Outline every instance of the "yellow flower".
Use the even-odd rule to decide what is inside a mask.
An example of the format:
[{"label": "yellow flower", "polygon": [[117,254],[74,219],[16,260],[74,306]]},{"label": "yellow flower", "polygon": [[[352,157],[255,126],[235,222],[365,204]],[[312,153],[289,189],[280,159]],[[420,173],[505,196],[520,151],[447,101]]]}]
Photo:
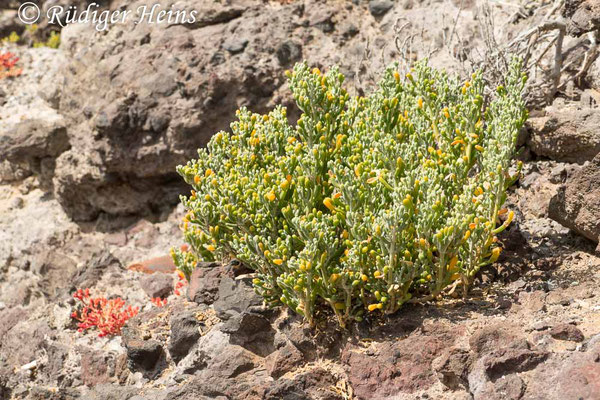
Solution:
[{"label": "yellow flower", "polygon": [[331,275],[329,280],[330,280],[331,283],[334,283],[338,278],[339,280],[340,275],[335,273]]},{"label": "yellow flower", "polygon": [[208,177],[212,175],[213,173],[212,169],[207,169],[205,172],[205,177]]},{"label": "yellow flower", "polygon": [[277,265],[281,265],[283,262],[283,260],[281,259],[275,259],[274,258],[273,263]]},{"label": "yellow flower", "polygon": [[368,306],[368,310],[371,312],[376,310],[379,309],[380,309],[384,306],[380,303],[375,303],[377,304],[371,304]]},{"label": "yellow flower", "polygon": [[[396,82],[399,82],[400,78],[400,75],[398,71],[394,71],[393,75]],[[408,76],[409,75],[411,74],[407,74],[407,78]]]},{"label": "yellow flower", "polygon": [[381,272],[379,271],[375,271],[374,273],[374,277],[377,278],[379,278],[381,276]]},{"label": "yellow flower", "polygon": [[365,283],[368,279],[368,276],[364,274],[362,274],[361,278]]},{"label": "yellow flower", "polygon": [[274,201],[276,197],[275,193],[272,191],[268,193],[265,196],[266,199],[270,201]]},{"label": "yellow flower", "polygon": [[448,270],[451,272],[453,272],[454,271],[458,261],[458,257],[455,255],[450,261],[448,266]]},{"label": "yellow flower", "polygon": [[423,99],[421,98],[419,98],[417,102],[419,110],[420,109],[424,108],[423,107]]},{"label": "yellow flower", "polygon": [[333,202],[331,198],[328,197],[323,200],[323,204],[330,210],[333,211],[335,208]]},{"label": "yellow flower", "polygon": [[463,240],[468,240],[471,235],[471,231],[469,230],[468,229],[465,233],[465,234],[463,238]]},{"label": "yellow flower", "polygon": [[213,252],[216,250],[215,246],[211,244],[212,245],[207,245],[206,248],[208,251]]},{"label": "yellow flower", "polygon": [[197,184],[199,184],[201,180],[200,176],[196,175],[194,177],[194,182]]}]

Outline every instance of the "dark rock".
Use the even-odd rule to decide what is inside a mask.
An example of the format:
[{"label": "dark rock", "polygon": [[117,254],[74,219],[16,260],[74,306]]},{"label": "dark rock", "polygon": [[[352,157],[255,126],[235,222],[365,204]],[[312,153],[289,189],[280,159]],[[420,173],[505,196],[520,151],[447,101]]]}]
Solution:
[{"label": "dark rock", "polygon": [[393,6],[393,2],[389,0],[371,0],[368,7],[370,12],[373,16],[378,17],[385,15]]},{"label": "dark rock", "polygon": [[250,278],[239,278],[233,279],[229,277],[222,277],[218,290],[218,298],[214,305],[215,312],[219,318],[226,320],[240,315],[245,312],[260,309],[264,300],[254,291]]},{"label": "dark rock", "polygon": [[188,354],[190,350],[197,342],[201,335],[199,328],[200,328],[200,323],[196,317],[196,310],[189,310],[182,313],[174,314],[171,318],[170,327],[171,325],[171,332],[168,350],[171,357],[175,362],[178,362]]},{"label": "dark rock", "polygon": [[265,362],[267,367],[267,370],[272,377],[276,379],[298,367],[304,360],[303,354],[292,344],[288,342],[285,346],[268,356]]},{"label": "dark rock", "polygon": [[274,351],[274,342],[275,332],[271,325],[270,321],[262,315],[250,312],[244,312],[227,320],[220,329],[224,332],[230,334],[230,343],[239,345],[252,352],[263,357],[267,356]]},{"label": "dark rock", "polygon": [[600,0],[566,0],[563,14],[567,19],[567,32],[571,35],[576,36],[580,36],[588,32],[600,29]]},{"label": "dark rock", "polygon": [[236,54],[240,53],[244,51],[249,41],[245,38],[239,38],[235,37],[228,40],[223,44],[223,48],[232,54]]},{"label": "dark rock", "polygon": [[551,200],[549,208],[549,216],[556,221],[595,242],[600,240],[600,206],[600,153],[587,165],[582,168],[566,181],[565,185],[561,186],[558,192]]},{"label": "dark rock", "polygon": [[163,342],[159,340],[160,336],[155,332],[163,332],[167,329],[168,323],[161,314],[165,311],[161,308],[154,308],[149,311],[143,312],[128,320],[127,324],[122,328],[121,341],[127,352],[127,365],[129,369],[135,372],[141,372],[146,379],[154,379],[160,375],[167,366],[166,354],[163,348]]},{"label": "dark rock", "polygon": [[166,298],[173,292],[174,286],[173,280],[173,276],[169,274],[153,274],[142,277],[139,282],[141,287],[147,295],[151,298]]},{"label": "dark rock", "polygon": [[93,255],[90,261],[86,263],[84,267],[74,272],[69,280],[72,284],[72,288],[77,289],[84,289],[93,287],[100,279],[109,268],[120,270],[122,267],[120,261],[107,250],[103,250],[100,252]]},{"label": "dark rock", "polygon": [[124,339],[124,344],[127,350],[128,365],[131,370],[135,372],[141,372],[145,378],[152,380],[159,376],[167,366],[165,353],[161,343],[155,340]]},{"label": "dark rock", "polygon": [[571,341],[578,342],[582,342],[585,338],[582,332],[576,326],[569,324],[563,323],[554,326],[550,331],[550,335],[555,339]]},{"label": "dark rock", "polygon": [[189,284],[187,294],[189,300],[197,303],[212,304],[217,299],[219,286],[221,279],[226,273],[226,271],[221,264],[215,263],[207,263],[198,266],[192,273]]},{"label": "dark rock", "polygon": [[302,47],[298,44],[290,40],[286,40],[277,47],[276,54],[280,64],[284,66],[288,65],[301,59],[302,57]]}]

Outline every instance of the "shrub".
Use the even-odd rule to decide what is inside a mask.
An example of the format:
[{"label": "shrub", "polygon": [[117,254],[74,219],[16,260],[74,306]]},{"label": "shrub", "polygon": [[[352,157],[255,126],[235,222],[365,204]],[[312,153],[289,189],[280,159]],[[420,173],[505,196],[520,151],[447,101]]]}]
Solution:
[{"label": "shrub", "polygon": [[[326,74],[300,63],[288,74],[290,88],[302,113],[295,127],[289,125],[284,107],[278,107],[266,115],[253,114],[243,107],[237,112],[238,120],[231,124],[231,132],[218,132],[196,159],[176,169],[193,188],[190,196],[180,198],[188,211],[182,226],[189,251],[172,251],[176,264],[188,279],[197,262],[235,256],[255,270],[254,288],[271,305],[284,303],[313,323],[316,313],[328,305],[343,326],[350,320],[361,320],[367,312],[393,313],[406,302],[431,300],[461,285],[465,291],[481,266],[494,262],[500,254],[496,236],[511,222],[514,213],[501,209],[508,188],[519,175],[509,175],[517,134],[527,117],[521,94],[526,80],[515,60],[503,86],[497,88],[493,99],[484,100],[484,83],[480,72],[474,73],[471,80],[463,83],[421,62],[403,79],[394,66],[386,70],[378,88],[368,97],[352,97],[341,87],[345,77],[334,67]],[[506,213],[505,221],[501,225],[499,215]]]}]

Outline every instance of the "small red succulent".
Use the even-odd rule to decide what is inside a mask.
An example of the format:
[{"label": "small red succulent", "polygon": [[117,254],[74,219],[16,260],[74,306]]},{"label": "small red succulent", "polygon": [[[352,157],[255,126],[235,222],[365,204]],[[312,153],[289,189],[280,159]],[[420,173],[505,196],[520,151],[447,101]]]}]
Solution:
[{"label": "small red succulent", "polygon": [[75,299],[80,301],[81,305],[78,309],[72,312],[71,317],[78,321],[78,331],[82,332],[88,329],[95,327],[100,331],[99,337],[103,337],[109,335],[117,335],[121,333],[121,329],[129,319],[137,315],[139,308],[130,306],[125,307],[125,302],[122,298],[107,299],[103,297],[91,298],[89,288],[87,289],[78,289],[73,296]]},{"label": "small red succulent", "polygon": [[22,69],[16,67],[16,64],[20,59],[10,52],[6,52],[4,53],[0,53],[0,79],[7,77],[14,77],[18,76],[22,73]]}]

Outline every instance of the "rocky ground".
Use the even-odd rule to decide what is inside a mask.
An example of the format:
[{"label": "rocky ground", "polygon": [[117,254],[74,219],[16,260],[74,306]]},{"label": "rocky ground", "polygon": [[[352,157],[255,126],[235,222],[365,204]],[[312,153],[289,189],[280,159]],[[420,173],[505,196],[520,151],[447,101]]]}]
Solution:
[{"label": "rocky ground", "polygon": [[[461,72],[461,55],[481,52],[485,44],[480,32],[481,10],[475,1],[271,1],[235,0],[209,2],[179,1],[177,5],[197,8],[203,18],[193,26],[116,25],[104,33],[83,25],[64,27],[60,49],[32,48],[23,43],[9,48],[21,58],[22,76],[0,81],[0,399],[17,399],[495,399],[600,399],[600,62],[593,63],[583,83],[562,88],[549,104],[532,105],[531,117],[519,143],[524,175],[510,191],[508,206],[516,212],[515,222],[501,237],[505,250],[497,264],[481,272],[467,299],[452,298],[433,304],[407,306],[394,316],[366,321],[342,332],[325,323],[312,330],[285,310],[267,310],[251,289],[251,273],[235,262],[204,265],[196,271],[191,282],[176,293],[177,277],[168,256],[169,249],[182,243],[179,225],[183,213],[176,196],[186,189],[173,168],[187,159],[219,129],[225,129],[239,105],[263,112],[278,103],[291,105],[282,72],[302,58],[319,67],[339,64],[352,91],[368,90],[381,67],[399,57],[407,45],[395,47],[393,39],[408,32],[419,37],[409,57],[431,56],[432,64]],[[99,338],[96,331],[79,333],[72,319],[73,291],[89,287],[94,295],[121,297],[141,311],[129,322],[120,336]],[[573,1],[566,15],[572,35],[599,27],[597,1]],[[494,6],[495,29],[502,35],[527,25],[510,3]],[[13,10],[5,9],[0,18],[0,33],[20,28]],[[448,48],[446,36],[455,28],[461,40]],[[154,297],[167,298],[167,306],[157,307],[149,301]],[[584,45],[575,43],[573,54]],[[41,35],[51,27],[41,25]]]}]

